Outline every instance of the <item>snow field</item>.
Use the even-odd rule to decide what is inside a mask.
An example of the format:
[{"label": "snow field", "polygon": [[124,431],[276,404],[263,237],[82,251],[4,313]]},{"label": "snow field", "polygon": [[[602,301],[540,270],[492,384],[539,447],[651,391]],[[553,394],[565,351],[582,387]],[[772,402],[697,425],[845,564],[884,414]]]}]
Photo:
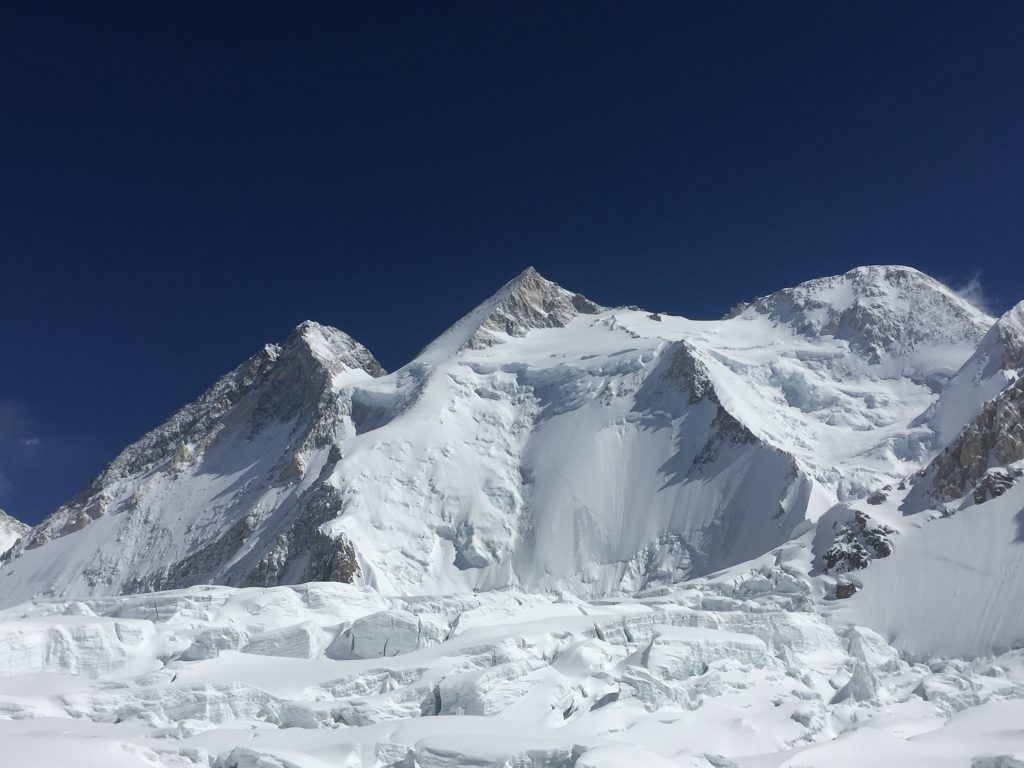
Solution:
[{"label": "snow field", "polygon": [[1024,654],[1012,651],[997,659],[910,664],[879,634],[864,627],[832,627],[815,610],[814,582],[797,566],[773,566],[768,559],[705,580],[597,601],[509,592],[390,599],[364,588],[328,583],[260,589],[212,587],[85,601],[39,601],[0,611],[0,736],[5,746],[5,766],[71,765],[80,751],[98,766],[357,768],[462,767],[622,768],[626,766],[853,766],[852,757],[883,756],[905,765],[954,765],[1024,754],[1024,732],[963,724],[974,710],[991,710],[1002,722],[1024,713]]}]

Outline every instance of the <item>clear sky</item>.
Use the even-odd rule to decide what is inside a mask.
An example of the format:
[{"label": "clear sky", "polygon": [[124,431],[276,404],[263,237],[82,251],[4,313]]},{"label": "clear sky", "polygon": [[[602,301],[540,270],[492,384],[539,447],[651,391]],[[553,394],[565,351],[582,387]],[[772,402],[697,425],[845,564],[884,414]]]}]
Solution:
[{"label": "clear sky", "polygon": [[399,367],[448,325],[527,265],[604,304],[630,303],[697,318],[718,317],[737,301],[865,263],[908,263],[956,286],[980,286],[991,309],[999,312],[1024,295],[1024,3],[974,2],[339,3],[149,2],[6,3],[0,16],[0,506],[31,523],[53,510],[130,442],[205,389],[213,379],[307,318],[341,327],[367,345],[388,368]]}]

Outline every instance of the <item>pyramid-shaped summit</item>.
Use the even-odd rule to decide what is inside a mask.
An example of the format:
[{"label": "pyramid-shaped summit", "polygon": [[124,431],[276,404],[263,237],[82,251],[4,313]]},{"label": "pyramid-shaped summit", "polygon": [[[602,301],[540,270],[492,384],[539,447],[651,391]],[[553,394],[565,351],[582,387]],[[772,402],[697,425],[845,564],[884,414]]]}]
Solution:
[{"label": "pyramid-shaped summit", "polygon": [[531,265],[462,318],[425,349],[424,353],[444,353],[451,354],[464,349],[482,349],[499,344],[511,337],[523,337],[531,330],[543,328],[562,328],[580,314],[594,314],[605,309],[581,294],[570,291],[544,277]]}]

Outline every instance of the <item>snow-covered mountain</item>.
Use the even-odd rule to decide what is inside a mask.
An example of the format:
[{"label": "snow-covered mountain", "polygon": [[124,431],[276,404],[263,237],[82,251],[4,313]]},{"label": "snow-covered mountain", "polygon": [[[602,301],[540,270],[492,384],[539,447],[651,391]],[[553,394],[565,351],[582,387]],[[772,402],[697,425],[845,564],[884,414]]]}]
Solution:
[{"label": "snow-covered mountain", "polygon": [[24,537],[11,554],[8,597],[17,594],[19,577],[25,574],[24,588],[35,592],[44,581],[49,591],[71,594],[105,594],[213,581],[240,582],[275,581],[274,569],[304,559],[294,572],[295,581],[339,578],[337,561],[308,557],[318,541],[317,530],[333,511],[316,479],[350,426],[351,385],[384,373],[374,356],[344,333],[312,323],[303,323],[282,346],[269,345],[213,385],[206,393],[121,453],[92,483]]},{"label": "snow-covered mountain", "polygon": [[0,509],[0,556],[13,546],[15,542],[29,530],[28,526],[11,516],[2,509]]},{"label": "snow-covered mountain", "polygon": [[[922,415],[935,408],[951,380],[983,345],[1009,349],[1013,331],[994,333],[993,320],[923,273],[904,267],[866,267],[771,294],[720,321],[695,321],[629,308],[606,309],[527,270],[473,310],[402,368],[386,376],[369,351],[340,331],[305,322],[280,346],[267,346],[160,427],[128,448],[88,487],[25,537],[0,568],[0,599],[9,604],[40,594],[81,597],[213,583],[243,586],[337,580],[371,585],[386,593],[413,594],[493,588],[566,589],[587,596],[693,578],[758,556],[800,533],[838,502],[861,498],[916,471],[936,455],[940,430]],[[999,323],[1012,329],[1013,313]]]},{"label": "snow-covered mountain", "polygon": [[402,368],[387,375],[366,348],[341,331],[305,322],[281,346],[269,345],[120,455],[86,489],[17,541],[0,565],[0,631],[0,738],[10,764],[190,768],[501,768],[535,766],[554,768],[829,768],[877,763],[935,768],[1017,768],[1024,754],[1024,304],[996,321],[913,268],[882,266],[806,282],[739,307],[720,321],[695,321],[627,307],[606,308],[527,270],[473,310]]}]

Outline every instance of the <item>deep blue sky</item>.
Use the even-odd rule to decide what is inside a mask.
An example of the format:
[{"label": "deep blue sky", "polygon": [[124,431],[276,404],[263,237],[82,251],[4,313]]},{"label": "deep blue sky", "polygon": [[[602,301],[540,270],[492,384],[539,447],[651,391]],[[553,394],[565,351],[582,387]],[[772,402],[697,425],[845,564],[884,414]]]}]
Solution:
[{"label": "deep blue sky", "polygon": [[79,488],[124,446],[203,390],[214,378],[308,317],[338,326],[362,341],[390,368],[398,367],[445,327],[526,265],[605,304],[632,303],[694,317],[716,317],[737,301],[864,263],[907,262],[958,286],[978,277],[996,311],[1024,295],[1024,4],[1014,3],[466,3],[151,3],[8,3],[0,13],[0,325],[0,507],[35,522]]}]

